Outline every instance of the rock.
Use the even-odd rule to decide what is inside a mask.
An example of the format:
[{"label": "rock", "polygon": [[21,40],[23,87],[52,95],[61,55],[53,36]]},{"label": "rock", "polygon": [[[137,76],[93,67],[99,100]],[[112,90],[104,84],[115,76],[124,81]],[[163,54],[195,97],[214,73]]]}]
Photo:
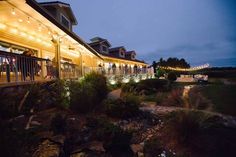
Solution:
[{"label": "rock", "polygon": [[42,142],[37,149],[33,154],[32,157],[59,157],[61,150],[61,146],[49,140],[46,140]]},{"label": "rock", "polygon": [[143,146],[140,144],[133,144],[132,143],[131,148],[134,154],[138,154],[136,153],[141,152],[143,151]]},{"label": "rock", "polygon": [[42,124],[40,122],[36,121],[31,121],[31,123],[29,124],[36,126],[40,126]]},{"label": "rock", "polygon": [[46,131],[38,133],[38,136],[42,139],[51,139],[51,138],[53,135],[54,134],[50,131]]},{"label": "rock", "polygon": [[138,157],[144,157],[144,153],[140,152],[138,152]]},{"label": "rock", "polygon": [[98,141],[94,141],[89,144],[89,149],[93,151],[104,152],[105,152],[105,150],[103,146],[103,143]]},{"label": "rock", "polygon": [[83,152],[79,152],[81,153],[76,153],[71,155],[70,157],[86,157],[86,154]]},{"label": "rock", "polygon": [[52,136],[51,141],[52,141],[59,144],[63,145],[65,140],[65,136],[61,135],[58,135],[53,137]]}]

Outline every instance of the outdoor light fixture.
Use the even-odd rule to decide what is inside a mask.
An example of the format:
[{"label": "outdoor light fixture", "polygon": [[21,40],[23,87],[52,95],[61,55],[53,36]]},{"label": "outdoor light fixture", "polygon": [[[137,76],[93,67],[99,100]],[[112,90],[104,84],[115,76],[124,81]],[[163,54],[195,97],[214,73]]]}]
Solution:
[{"label": "outdoor light fixture", "polygon": [[23,22],[23,20],[22,19],[18,19],[19,22]]},{"label": "outdoor light fixture", "polygon": [[15,9],[13,7],[11,13],[12,15],[16,15]]},{"label": "outdoor light fixture", "polygon": [[0,29],[5,29],[6,27],[6,25],[1,23],[0,24]]},{"label": "outdoor light fixture", "polygon": [[27,23],[30,24],[30,20],[28,16]]}]

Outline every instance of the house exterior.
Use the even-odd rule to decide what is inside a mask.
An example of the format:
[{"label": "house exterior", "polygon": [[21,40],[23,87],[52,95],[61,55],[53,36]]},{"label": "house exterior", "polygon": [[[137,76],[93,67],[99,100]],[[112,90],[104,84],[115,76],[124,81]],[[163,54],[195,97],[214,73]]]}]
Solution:
[{"label": "house exterior", "polygon": [[[68,79],[77,79],[92,71],[102,72],[102,68],[106,70],[108,75],[110,65],[115,65],[118,67],[132,67],[136,65],[142,67],[147,66],[144,62],[136,60],[134,56],[130,57],[124,47],[119,48],[119,52],[115,49],[110,49],[111,45],[107,40],[96,38],[89,44],[84,41],[77,35],[73,31],[73,27],[79,23],[73,13],[69,4],[57,1],[51,2],[39,3],[34,0],[2,0],[0,3],[0,84],[16,84],[24,82],[41,81],[47,81],[55,78]],[[123,69],[122,74],[128,74]],[[115,76],[117,73],[113,73]]]},{"label": "house exterior", "polygon": [[127,76],[130,80],[132,78],[136,80],[145,79],[149,77],[152,77],[153,75],[148,68],[148,64],[143,61],[136,59],[136,52],[134,51],[127,51],[125,47],[124,46],[116,47],[111,47],[111,45],[109,41],[100,37],[94,37],[96,38],[92,38],[90,43],[88,44],[99,53],[103,59],[103,62],[101,62],[100,67],[102,67],[104,73],[110,78],[112,78],[112,82],[114,82],[114,78],[115,76],[119,78],[120,77],[126,79],[122,82],[127,82]]}]

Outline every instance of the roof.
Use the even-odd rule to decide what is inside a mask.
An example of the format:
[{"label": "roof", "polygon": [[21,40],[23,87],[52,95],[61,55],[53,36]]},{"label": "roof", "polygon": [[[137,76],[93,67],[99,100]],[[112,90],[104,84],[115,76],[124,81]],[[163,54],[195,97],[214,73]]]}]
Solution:
[{"label": "roof", "polygon": [[109,52],[119,51],[118,50],[122,48],[122,49],[126,50],[124,46],[121,46],[117,47],[111,48],[110,47]]},{"label": "roof", "polygon": [[43,8],[34,0],[26,0],[26,3],[33,8],[43,16],[46,18],[62,30],[67,34],[70,36],[79,43],[89,50],[95,55],[100,58],[103,59],[97,52],[84,41],[77,35],[74,33],[70,31],[62,25],[53,17],[46,11],[47,10]]},{"label": "roof", "polygon": [[134,53],[136,56],[136,52],[134,51],[128,51],[124,54],[129,55],[130,55]]},{"label": "roof", "polygon": [[41,6],[53,6],[58,5],[62,7],[65,7],[68,11],[68,12],[72,19],[72,23],[73,25],[77,25],[78,23],[76,18],[70,6],[70,4],[58,1],[51,1],[49,2],[45,2],[37,3]]},{"label": "roof", "polygon": [[107,41],[109,40],[99,37],[95,37],[89,40],[92,42],[88,44],[90,45],[94,45],[99,44],[103,42],[106,42],[110,48],[111,46],[111,44]]},{"label": "roof", "polygon": [[144,61],[138,60],[137,59],[133,60],[128,58],[124,58],[116,56],[111,56],[110,54],[100,53],[103,57],[104,56],[117,59],[125,60],[134,62],[138,62],[141,63],[146,64]]}]

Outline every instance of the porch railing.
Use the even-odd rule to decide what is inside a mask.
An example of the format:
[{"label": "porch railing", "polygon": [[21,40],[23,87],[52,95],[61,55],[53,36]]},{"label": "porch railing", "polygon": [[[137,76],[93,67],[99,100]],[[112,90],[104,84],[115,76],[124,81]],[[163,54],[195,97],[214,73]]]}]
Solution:
[{"label": "porch railing", "polygon": [[[1,51],[0,52],[0,84],[12,83],[36,81],[45,81],[55,79],[57,75],[56,64],[49,60],[40,58],[27,56],[25,55],[17,54]],[[73,78],[77,78],[81,77],[81,69],[78,65],[67,63],[61,63],[61,74],[62,78],[68,79]]]}]

